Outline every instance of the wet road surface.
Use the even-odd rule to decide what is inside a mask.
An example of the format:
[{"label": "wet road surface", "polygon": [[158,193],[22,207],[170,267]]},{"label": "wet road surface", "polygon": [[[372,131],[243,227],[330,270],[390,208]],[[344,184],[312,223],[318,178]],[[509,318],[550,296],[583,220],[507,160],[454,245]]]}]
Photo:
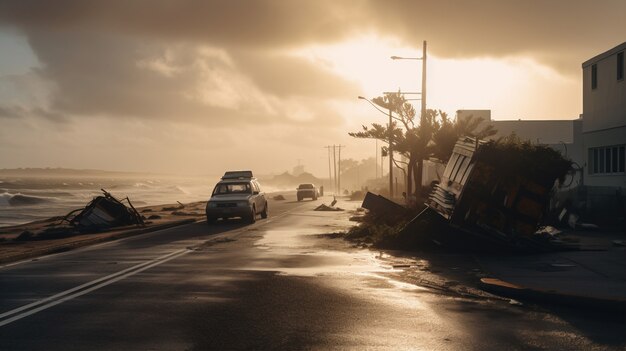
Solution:
[{"label": "wet road surface", "polygon": [[[0,268],[0,350],[214,350],[239,349],[326,350],[330,349],[425,350],[625,349],[623,322],[526,306],[511,305],[508,300],[475,291],[435,269],[431,260],[392,256],[358,248],[326,234],[344,230],[351,225],[349,212],[316,212],[311,209],[329,199],[300,202],[272,200],[270,219],[247,225],[234,221],[211,226],[201,222]],[[461,257],[438,257],[456,270],[474,269]],[[337,205],[351,211],[360,204],[355,202],[341,202]]]}]

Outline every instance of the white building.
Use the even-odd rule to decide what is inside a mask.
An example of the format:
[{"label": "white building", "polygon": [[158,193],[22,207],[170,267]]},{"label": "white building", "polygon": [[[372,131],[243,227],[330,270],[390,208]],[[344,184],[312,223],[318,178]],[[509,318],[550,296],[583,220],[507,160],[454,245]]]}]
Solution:
[{"label": "white building", "polygon": [[586,154],[585,175],[585,185],[610,191],[619,188],[626,191],[625,153],[626,137],[626,83],[624,79],[624,53],[626,49],[626,42],[613,48],[590,59],[582,64],[583,74],[583,146]]},{"label": "white building", "polygon": [[509,135],[513,132],[522,139],[534,143],[547,145],[561,152],[575,163],[575,167],[580,170],[572,180],[571,187],[577,188],[566,195],[588,211],[608,214],[623,211],[626,200],[626,90],[624,54],[626,50],[625,42],[582,63],[583,75],[583,112],[580,119],[572,120],[525,120],[493,121],[489,110],[457,110],[457,118],[463,118],[472,115],[485,119],[486,123],[492,124],[498,132],[495,138]]}]

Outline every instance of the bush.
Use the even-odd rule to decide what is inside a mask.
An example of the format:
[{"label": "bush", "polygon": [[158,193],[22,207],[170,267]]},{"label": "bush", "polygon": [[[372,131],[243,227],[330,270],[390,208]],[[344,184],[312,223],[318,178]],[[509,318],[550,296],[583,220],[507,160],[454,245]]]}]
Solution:
[{"label": "bush", "polygon": [[413,217],[409,215],[385,216],[377,216],[371,213],[366,213],[361,219],[361,223],[358,225],[351,228],[346,235],[346,239],[356,241],[371,243],[377,247],[388,246],[385,243],[393,242],[397,238],[398,234],[401,230]]},{"label": "bush", "polygon": [[476,158],[487,164],[496,166],[495,171],[499,179],[508,179],[513,180],[519,177],[525,178],[533,181],[547,188],[551,188],[555,179],[558,179],[562,184],[568,172],[572,170],[572,164],[571,160],[566,159],[557,151],[549,147],[540,145],[534,145],[527,141],[523,142],[513,135],[500,141],[491,141],[480,147],[476,153]]}]

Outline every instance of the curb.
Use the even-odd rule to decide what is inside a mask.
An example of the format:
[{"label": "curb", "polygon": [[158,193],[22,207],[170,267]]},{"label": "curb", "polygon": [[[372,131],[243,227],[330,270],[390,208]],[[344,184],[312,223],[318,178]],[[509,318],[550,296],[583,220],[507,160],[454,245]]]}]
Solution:
[{"label": "curb", "polygon": [[147,227],[125,230],[110,235],[97,238],[90,238],[56,245],[52,245],[20,254],[3,257],[0,258],[0,264],[6,264],[28,259],[64,252],[83,247],[100,243],[117,240],[128,237],[171,228],[186,224],[194,223],[199,220],[193,218],[160,224],[151,227]]},{"label": "curb", "polygon": [[615,311],[621,313],[626,310],[626,300],[601,298],[589,296],[575,295],[557,292],[559,291],[533,289],[508,282],[495,278],[480,278],[480,286],[485,290],[497,294],[521,300],[531,301],[540,303],[545,302],[566,306],[592,308]]}]

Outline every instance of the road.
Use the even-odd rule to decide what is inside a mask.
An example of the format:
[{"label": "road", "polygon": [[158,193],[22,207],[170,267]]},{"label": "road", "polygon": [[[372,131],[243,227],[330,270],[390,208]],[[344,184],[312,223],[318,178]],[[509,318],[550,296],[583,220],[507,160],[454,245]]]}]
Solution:
[{"label": "road", "polygon": [[[472,293],[435,269],[434,263],[409,257],[395,256],[357,248],[328,234],[344,230],[349,226],[350,212],[316,212],[312,208],[329,199],[297,202],[294,194],[285,201],[270,201],[270,218],[250,225],[236,221],[210,226],[201,222],[129,238],[0,268],[0,350],[187,350],[270,349],[293,350],[312,349],[449,350],[600,349],[624,349],[624,324],[527,306],[511,305],[508,300]],[[337,205],[350,210],[359,206],[354,202],[341,202]],[[417,269],[405,262],[417,262]]]}]

